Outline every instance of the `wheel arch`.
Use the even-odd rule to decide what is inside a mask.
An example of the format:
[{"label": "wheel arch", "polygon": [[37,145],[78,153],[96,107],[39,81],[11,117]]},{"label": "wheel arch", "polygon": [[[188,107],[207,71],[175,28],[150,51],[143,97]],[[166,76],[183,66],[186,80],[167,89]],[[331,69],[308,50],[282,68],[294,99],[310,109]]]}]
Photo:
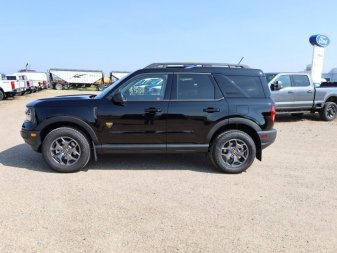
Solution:
[{"label": "wheel arch", "polygon": [[244,132],[248,134],[253,140],[255,144],[256,148],[256,157],[259,161],[260,160],[262,159],[262,150],[261,141],[259,136],[257,132],[262,130],[261,129],[257,124],[250,120],[242,118],[233,118],[226,120],[218,123],[212,128],[207,137],[207,141],[212,145],[212,143],[217,136],[222,133],[226,131],[233,130],[239,130]]},{"label": "wheel arch", "polygon": [[333,102],[337,104],[337,95],[333,95],[329,96],[325,101],[324,104],[328,102]]},{"label": "wheel arch", "polygon": [[71,127],[79,130],[85,134],[86,136],[90,141],[90,145],[92,145],[92,141],[95,144],[99,144],[99,141],[97,136],[95,132],[90,126],[89,124],[80,119],[73,117],[62,116],[58,117],[54,117],[49,119],[45,121],[39,126],[41,142],[42,143],[47,134],[51,131],[57,128],[62,127]]}]

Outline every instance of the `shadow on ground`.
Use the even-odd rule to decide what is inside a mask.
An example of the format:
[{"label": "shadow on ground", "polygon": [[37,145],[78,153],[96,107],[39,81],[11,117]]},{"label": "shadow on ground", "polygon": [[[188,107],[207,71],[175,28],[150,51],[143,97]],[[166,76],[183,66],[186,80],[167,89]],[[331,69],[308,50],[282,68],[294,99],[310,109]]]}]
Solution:
[{"label": "shadow on ground", "polygon": [[[165,154],[161,155],[155,154],[119,154],[117,155],[109,155],[99,156],[97,162],[91,161],[85,169],[84,167],[84,171],[93,170],[188,170],[207,173],[218,173],[212,166],[205,154],[187,154],[179,155]],[[0,164],[7,166],[26,169],[36,171],[50,173],[54,173],[54,171],[49,168],[44,161],[42,155],[31,150],[29,146],[25,144],[21,144],[0,152]]]},{"label": "shadow on ground", "polygon": [[308,121],[321,121],[321,120],[318,113],[310,113],[300,116],[294,116],[285,114],[283,115],[277,115],[276,118],[276,122],[291,122]]}]

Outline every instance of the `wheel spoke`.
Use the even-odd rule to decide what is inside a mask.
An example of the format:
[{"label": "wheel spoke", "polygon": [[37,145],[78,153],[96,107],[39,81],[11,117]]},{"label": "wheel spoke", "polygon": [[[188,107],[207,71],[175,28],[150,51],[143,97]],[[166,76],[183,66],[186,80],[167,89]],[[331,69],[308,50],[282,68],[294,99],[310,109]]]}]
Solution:
[{"label": "wheel spoke", "polygon": [[64,136],[63,136],[54,140],[50,147],[50,152],[52,157],[55,162],[61,165],[68,166],[72,165],[75,163],[80,159],[81,155],[81,149],[77,141],[70,137]]},{"label": "wheel spoke", "polygon": [[239,139],[230,139],[230,140],[226,142],[223,146],[221,150],[221,155],[224,162],[228,165],[232,167],[237,167],[245,163],[249,155],[249,150],[247,144],[243,141]]}]

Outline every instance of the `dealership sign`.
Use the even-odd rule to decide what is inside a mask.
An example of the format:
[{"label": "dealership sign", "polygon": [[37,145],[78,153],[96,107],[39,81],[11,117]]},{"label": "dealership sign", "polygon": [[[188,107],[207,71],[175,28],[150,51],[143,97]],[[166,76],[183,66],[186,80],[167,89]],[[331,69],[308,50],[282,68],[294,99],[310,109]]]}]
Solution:
[{"label": "dealership sign", "polygon": [[311,35],[309,39],[310,42],[313,47],[313,54],[312,63],[311,76],[314,83],[319,84],[320,84],[322,80],[322,76],[324,60],[325,47],[327,47],[330,43],[330,39],[325,35]]},{"label": "dealership sign", "polygon": [[323,35],[312,35],[309,39],[310,43],[314,46],[325,47],[329,45],[330,44],[330,40],[327,36]]}]

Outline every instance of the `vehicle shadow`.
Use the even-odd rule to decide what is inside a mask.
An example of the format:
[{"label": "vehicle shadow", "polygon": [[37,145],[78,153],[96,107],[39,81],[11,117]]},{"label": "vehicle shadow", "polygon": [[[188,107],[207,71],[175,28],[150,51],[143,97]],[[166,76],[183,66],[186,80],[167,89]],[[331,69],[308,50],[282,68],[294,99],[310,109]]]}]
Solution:
[{"label": "vehicle shadow", "polygon": [[321,120],[318,113],[310,113],[300,116],[294,116],[285,114],[283,115],[277,115],[276,118],[275,122],[291,122],[308,121],[321,121]]},{"label": "vehicle shadow", "polygon": [[[178,154],[121,154],[113,155],[109,155],[99,156],[97,162],[92,160],[83,171],[96,170],[187,170],[199,172],[221,174],[221,173],[215,170],[205,154],[186,154],[182,155]],[[21,144],[0,152],[0,164],[6,166],[31,170],[40,172],[51,173],[56,173],[45,163],[41,154],[35,152],[26,144]]]}]

